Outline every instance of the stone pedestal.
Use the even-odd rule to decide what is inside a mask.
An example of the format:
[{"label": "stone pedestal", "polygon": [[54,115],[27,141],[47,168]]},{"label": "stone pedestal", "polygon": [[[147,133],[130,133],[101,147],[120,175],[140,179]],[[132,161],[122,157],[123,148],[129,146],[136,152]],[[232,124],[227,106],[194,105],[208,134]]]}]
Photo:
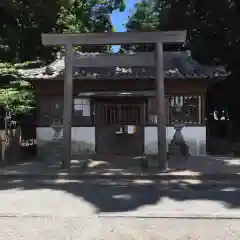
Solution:
[{"label": "stone pedestal", "polygon": [[61,125],[51,125],[51,126],[54,131],[54,133],[52,137],[51,146],[49,147],[50,151],[50,155],[48,159],[48,164],[60,164],[62,161],[63,147],[62,134],[63,126]]},{"label": "stone pedestal", "polygon": [[168,155],[175,155],[180,156],[180,155],[185,157],[188,158],[189,152],[189,148],[185,141],[181,131],[183,131],[182,130],[184,126],[183,124],[175,124],[174,126],[175,132],[170,144],[169,143]]},{"label": "stone pedestal", "polygon": [[174,126],[175,132],[173,136],[173,139],[171,141],[171,145],[185,144],[184,138],[183,137],[182,132],[181,132],[184,127],[184,125],[182,124],[175,124]]}]

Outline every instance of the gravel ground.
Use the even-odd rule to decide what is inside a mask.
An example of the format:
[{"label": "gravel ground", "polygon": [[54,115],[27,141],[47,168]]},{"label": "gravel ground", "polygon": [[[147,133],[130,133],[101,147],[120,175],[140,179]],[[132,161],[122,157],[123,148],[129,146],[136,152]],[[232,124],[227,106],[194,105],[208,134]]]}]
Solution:
[{"label": "gravel ground", "polygon": [[218,214],[231,217],[240,217],[240,192],[235,189],[239,186],[230,185],[235,188],[228,191],[222,191],[225,187],[229,187],[229,184],[222,186],[216,186],[204,189],[197,187],[198,190],[188,190],[178,184],[178,189],[173,190],[168,188],[171,184],[163,184],[163,182],[145,183],[114,182],[84,181],[86,182],[76,181],[78,182],[61,181],[57,183],[52,181],[42,182],[29,181],[25,182],[4,183],[0,182],[0,215],[14,215],[18,216],[27,215],[50,216],[63,217],[92,217],[100,214],[106,216],[120,216],[148,216],[161,217],[166,216],[201,215],[210,216]]},{"label": "gravel ground", "polygon": [[236,240],[240,239],[240,220],[210,220],[156,219],[112,218],[83,218],[40,218],[18,217],[16,218],[0,218],[0,224],[1,228],[0,233],[0,239],[9,240],[18,240],[22,239],[27,240],[64,240],[117,240],[162,240],[186,240],[190,239],[195,240],[201,239],[208,240]]},{"label": "gravel ground", "polygon": [[[142,240],[169,240],[186,240],[190,239],[225,240],[240,239],[240,207],[239,202],[240,196],[239,183],[231,183],[197,184],[192,186],[193,183],[148,182],[78,181],[0,181],[0,240],[62,240],[118,240]],[[213,219],[216,214],[224,215],[228,219]],[[211,219],[190,219],[190,215],[197,215],[196,218],[205,217]]]}]

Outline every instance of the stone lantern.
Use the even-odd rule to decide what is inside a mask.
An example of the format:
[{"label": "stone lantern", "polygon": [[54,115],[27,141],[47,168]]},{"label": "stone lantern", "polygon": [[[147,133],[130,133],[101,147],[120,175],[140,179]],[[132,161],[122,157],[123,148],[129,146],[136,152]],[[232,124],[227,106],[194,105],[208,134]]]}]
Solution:
[{"label": "stone lantern", "polygon": [[184,101],[183,97],[176,97],[176,99],[172,99],[170,102],[170,104],[174,112],[174,118],[176,119],[175,123],[173,127],[174,127],[175,132],[172,139],[170,144],[169,145],[169,150],[168,154],[171,155],[180,154],[188,158],[189,152],[189,148],[184,139],[182,132],[182,129],[186,126],[177,120],[180,119],[182,119],[184,114],[185,114],[184,107]]},{"label": "stone lantern", "polygon": [[62,139],[63,123],[62,110],[61,112],[60,104],[56,103],[54,107],[52,117],[52,121],[51,128],[53,129],[52,142],[52,152],[50,160],[51,165],[52,164],[61,162],[62,150]]}]

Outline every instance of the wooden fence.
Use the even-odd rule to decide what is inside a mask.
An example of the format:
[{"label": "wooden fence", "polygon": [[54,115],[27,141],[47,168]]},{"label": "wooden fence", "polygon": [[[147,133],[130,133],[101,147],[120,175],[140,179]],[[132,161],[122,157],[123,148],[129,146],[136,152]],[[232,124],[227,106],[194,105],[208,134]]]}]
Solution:
[{"label": "wooden fence", "polygon": [[13,129],[4,130],[0,130],[0,166],[2,166],[19,162],[23,160],[27,160],[30,158],[28,157],[34,158],[36,154],[36,141],[34,136],[31,136],[31,138],[26,138],[23,133],[21,127],[17,127]]},{"label": "wooden fence", "polygon": [[7,131],[3,130],[0,131],[0,151],[1,155],[0,159],[1,161],[1,165],[4,165],[8,163],[13,163],[19,161],[20,161],[21,155],[21,132],[20,128],[15,128],[17,129],[8,129]]}]

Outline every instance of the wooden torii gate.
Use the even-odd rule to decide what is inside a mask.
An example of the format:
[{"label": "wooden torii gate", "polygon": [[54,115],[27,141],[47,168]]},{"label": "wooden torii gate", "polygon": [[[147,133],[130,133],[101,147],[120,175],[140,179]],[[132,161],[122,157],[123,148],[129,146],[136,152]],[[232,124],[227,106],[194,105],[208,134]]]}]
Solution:
[{"label": "wooden torii gate", "polygon": [[[64,91],[63,129],[63,145],[64,149],[63,162],[63,167],[67,169],[70,165],[71,153],[71,135],[72,113],[73,72],[73,66],[84,67],[110,67],[108,66],[128,67],[155,66],[156,72],[156,87],[157,109],[158,148],[158,164],[160,169],[164,169],[167,163],[166,144],[165,92],[164,87],[163,43],[184,43],[186,39],[186,31],[176,31],[160,32],[156,31],[154,32],[131,32],[99,33],[65,34],[42,34],[42,43],[46,46],[65,46],[65,68]],[[148,43],[156,44],[156,48],[155,53],[118,54],[104,54],[73,57],[73,45],[110,45],[133,44],[137,43],[141,44]]]}]

